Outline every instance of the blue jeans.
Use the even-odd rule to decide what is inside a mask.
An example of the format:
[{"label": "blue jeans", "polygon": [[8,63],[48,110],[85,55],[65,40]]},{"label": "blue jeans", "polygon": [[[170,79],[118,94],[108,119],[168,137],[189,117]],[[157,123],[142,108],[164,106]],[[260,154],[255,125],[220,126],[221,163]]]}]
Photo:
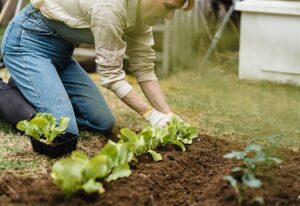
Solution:
[{"label": "blue jeans", "polygon": [[2,45],[2,53],[4,62],[12,77],[15,81],[17,86],[25,97],[35,108],[39,112],[52,113],[57,120],[60,116],[70,117],[70,122],[67,131],[74,134],[78,134],[78,125],[80,125],[91,128],[105,134],[110,133],[114,123],[114,118],[101,93],[95,84],[77,62],[72,57],[74,45],[62,39],[56,31],[48,26],[46,18],[42,16],[40,12],[34,8],[29,3],[9,24],[4,35]]}]

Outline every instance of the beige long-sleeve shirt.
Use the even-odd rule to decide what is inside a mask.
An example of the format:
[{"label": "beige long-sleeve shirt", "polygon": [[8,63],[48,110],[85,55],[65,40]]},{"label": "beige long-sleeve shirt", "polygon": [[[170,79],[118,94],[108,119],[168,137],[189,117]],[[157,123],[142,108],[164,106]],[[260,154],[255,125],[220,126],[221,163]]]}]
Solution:
[{"label": "beige long-sleeve shirt", "polygon": [[94,37],[96,54],[96,61],[102,85],[113,91],[119,98],[123,98],[132,90],[132,86],[125,80],[125,73],[123,69],[123,59],[126,52],[130,59],[130,69],[137,78],[138,82],[153,80],[157,79],[154,70],[155,51],[152,48],[154,43],[152,31],[152,28],[140,22],[138,16],[139,0],[31,0],[32,5],[36,8],[40,10],[43,15],[50,19],[63,22],[68,26],[72,28],[91,28]]}]

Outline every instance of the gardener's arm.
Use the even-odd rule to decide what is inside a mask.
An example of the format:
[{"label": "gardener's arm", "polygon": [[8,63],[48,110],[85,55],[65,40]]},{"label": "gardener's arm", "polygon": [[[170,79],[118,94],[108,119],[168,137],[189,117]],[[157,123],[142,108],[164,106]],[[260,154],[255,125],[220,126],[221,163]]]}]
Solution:
[{"label": "gardener's arm", "polygon": [[148,81],[140,82],[139,84],[143,92],[152,106],[159,111],[165,114],[167,114],[171,112],[171,110],[167,102],[166,103],[165,97],[160,87],[158,80],[152,80]]},{"label": "gardener's arm", "polygon": [[[140,82],[140,85],[149,102],[154,108],[163,113],[166,114],[170,113],[171,111],[169,106],[165,100],[164,96],[160,88],[159,82],[156,80],[152,80],[150,81]],[[123,98],[122,99],[123,101],[137,112],[141,114],[143,114],[150,109],[146,102],[139,96],[137,94],[134,90],[132,90]]]},{"label": "gardener's arm", "polygon": [[[136,77],[143,92],[152,106],[152,107],[161,112],[165,114],[170,113],[170,108],[166,101],[164,96],[160,88],[160,86],[154,71],[155,52],[152,48],[154,43],[153,37],[152,28],[144,24],[140,24],[142,25],[137,26],[133,32],[126,33],[125,38],[127,44],[127,48],[126,52],[129,57],[130,63],[130,70]],[[132,94],[130,97],[134,96]]]},{"label": "gardener's arm", "polygon": [[[152,49],[153,41],[152,31],[150,27],[146,27],[146,30],[142,30],[137,36],[127,36],[127,41],[125,42],[123,38],[124,30],[122,20],[123,18],[117,15],[115,11],[110,7],[107,8],[103,7],[90,10],[91,14],[91,29],[95,40],[96,62],[98,65],[98,71],[100,74],[100,78],[102,85],[113,91],[115,94],[129,106],[137,112],[143,115],[152,125],[163,126],[168,121],[169,116],[156,110],[150,110],[145,101],[135,93],[132,87],[125,79],[125,73],[122,68],[123,64],[122,62],[125,54],[126,47],[133,44],[133,48],[129,46],[130,62],[132,71],[136,76],[139,83],[147,81],[157,81],[157,78],[154,72],[154,65],[155,53]],[[150,90],[143,86],[143,91]],[[148,94],[147,97],[150,97],[154,95]],[[97,11],[99,10],[106,9],[103,11]],[[166,107],[164,110],[169,111]],[[110,19],[106,17],[110,15]],[[159,106],[159,108],[163,108],[163,106]],[[138,30],[140,28],[134,28]]]},{"label": "gardener's arm", "polygon": [[[143,116],[151,125],[160,127],[164,127],[171,119],[173,115],[172,113],[167,114],[159,111],[150,107],[150,109],[147,105],[132,89],[122,100],[128,105]],[[169,111],[168,106],[164,101],[153,101],[159,105],[160,107],[160,103],[164,103],[161,105],[165,105],[167,106],[165,111]],[[147,84],[150,82],[146,83],[146,87],[150,89],[148,86],[152,86]],[[151,95],[157,95],[157,92],[156,94],[152,92],[151,91]]]},{"label": "gardener's arm", "polygon": [[[125,73],[123,69],[123,60],[127,44],[122,38],[124,33],[123,28],[122,18],[115,14],[119,13],[115,11],[110,7],[101,6],[103,7],[89,10],[91,18],[91,30],[92,30],[95,42],[96,58],[97,68],[100,75],[101,84],[115,93],[117,97],[118,97],[134,110],[139,113],[143,114],[150,108],[144,100],[143,98],[139,97],[132,87],[125,79]],[[156,79],[156,76],[151,72],[151,78]]]}]

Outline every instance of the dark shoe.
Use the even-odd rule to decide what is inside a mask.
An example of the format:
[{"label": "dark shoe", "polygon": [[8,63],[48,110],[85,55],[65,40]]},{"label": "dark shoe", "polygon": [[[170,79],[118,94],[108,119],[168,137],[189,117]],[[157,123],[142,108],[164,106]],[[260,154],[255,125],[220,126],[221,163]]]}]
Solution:
[{"label": "dark shoe", "polygon": [[30,119],[36,112],[36,111],[30,103],[24,97],[16,86],[11,86],[8,84],[2,81],[1,77],[0,79],[0,114],[3,118],[3,119],[12,124],[16,125],[19,121],[27,119]]}]

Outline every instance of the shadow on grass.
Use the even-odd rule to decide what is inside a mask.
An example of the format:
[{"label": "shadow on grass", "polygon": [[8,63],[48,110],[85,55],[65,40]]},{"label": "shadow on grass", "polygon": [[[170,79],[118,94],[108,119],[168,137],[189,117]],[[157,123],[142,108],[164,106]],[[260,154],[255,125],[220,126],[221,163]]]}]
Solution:
[{"label": "shadow on grass", "polygon": [[12,125],[8,123],[0,116],[0,131],[6,134],[17,134],[18,132],[18,131],[15,126]]}]

